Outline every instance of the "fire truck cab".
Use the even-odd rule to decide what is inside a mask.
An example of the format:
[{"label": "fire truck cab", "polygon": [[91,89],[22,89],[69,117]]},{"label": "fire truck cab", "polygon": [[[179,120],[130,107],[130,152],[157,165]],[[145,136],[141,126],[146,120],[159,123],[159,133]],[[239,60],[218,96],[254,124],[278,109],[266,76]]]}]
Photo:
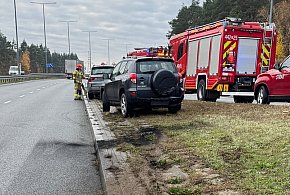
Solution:
[{"label": "fire truck cab", "polygon": [[222,95],[233,95],[235,103],[251,103],[254,99],[254,84],[256,79],[259,74],[273,68],[275,63],[276,43],[276,32],[274,24],[270,24],[254,22],[243,22],[238,18],[224,18],[226,19],[190,29],[182,33],[172,36],[169,41],[170,51],[180,73],[184,79],[184,88],[186,92],[196,92],[198,100],[207,101],[216,101]]}]

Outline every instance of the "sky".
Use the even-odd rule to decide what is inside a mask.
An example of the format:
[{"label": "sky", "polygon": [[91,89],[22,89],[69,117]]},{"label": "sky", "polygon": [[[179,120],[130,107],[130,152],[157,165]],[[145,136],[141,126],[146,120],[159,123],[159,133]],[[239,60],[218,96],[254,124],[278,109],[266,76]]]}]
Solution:
[{"label": "sky", "polygon": [[[66,20],[78,21],[70,24],[70,38],[71,52],[76,53],[80,60],[84,61],[86,66],[88,66],[89,58],[89,33],[83,31],[98,31],[91,33],[91,60],[92,64],[98,65],[103,62],[107,64],[110,58],[111,63],[120,61],[127,51],[132,51],[137,47],[149,47],[163,45],[167,45],[168,41],[165,35],[170,29],[168,22],[177,16],[179,10],[183,5],[190,5],[192,0],[118,0],[41,0],[36,2],[57,2],[54,4],[45,6],[46,31],[47,45],[51,52],[68,53],[68,38],[67,23],[59,22]],[[29,44],[44,44],[42,5],[29,3],[33,0],[16,0],[18,25],[18,35],[20,44],[24,40]],[[0,21],[0,30],[10,42],[15,39],[14,5],[13,0],[1,0],[0,4],[1,8]],[[108,56],[108,39],[110,39],[109,44],[109,59]]]}]

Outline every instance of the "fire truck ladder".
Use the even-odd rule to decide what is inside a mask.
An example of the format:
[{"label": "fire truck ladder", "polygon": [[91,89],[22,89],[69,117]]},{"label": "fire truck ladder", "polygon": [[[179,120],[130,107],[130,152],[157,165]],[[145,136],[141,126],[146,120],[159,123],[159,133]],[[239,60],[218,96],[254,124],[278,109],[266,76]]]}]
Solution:
[{"label": "fire truck ladder", "polygon": [[[263,27],[264,25],[263,41],[262,48],[261,61],[262,59],[261,66],[261,72],[265,72],[269,70],[271,55],[272,45],[274,37],[275,28],[275,24],[274,23],[266,24],[264,22]],[[267,32],[268,32],[271,31],[271,35],[269,37]]]}]

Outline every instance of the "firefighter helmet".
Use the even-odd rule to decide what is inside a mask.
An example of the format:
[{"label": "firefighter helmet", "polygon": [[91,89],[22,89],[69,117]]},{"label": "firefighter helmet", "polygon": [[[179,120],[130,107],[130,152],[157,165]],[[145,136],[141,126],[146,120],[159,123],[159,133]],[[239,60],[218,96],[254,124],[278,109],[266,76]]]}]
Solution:
[{"label": "firefighter helmet", "polygon": [[77,64],[77,68],[80,69],[82,68],[82,64]]}]

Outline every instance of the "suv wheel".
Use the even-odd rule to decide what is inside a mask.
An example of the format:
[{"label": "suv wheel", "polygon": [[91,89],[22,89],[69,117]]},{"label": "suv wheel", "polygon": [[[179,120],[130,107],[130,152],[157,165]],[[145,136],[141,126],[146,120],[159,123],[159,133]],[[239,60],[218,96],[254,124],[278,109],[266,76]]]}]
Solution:
[{"label": "suv wheel", "polygon": [[130,104],[128,103],[127,98],[125,94],[126,93],[122,93],[120,101],[121,111],[123,117],[125,118],[129,116],[130,115],[132,115],[132,108]]},{"label": "suv wheel", "polygon": [[106,94],[104,93],[102,98],[103,106],[103,112],[109,112],[110,110],[110,103],[108,99]]},{"label": "suv wheel", "polygon": [[205,82],[203,79],[199,81],[197,89],[197,97],[199,101],[205,101],[206,99],[206,89]]},{"label": "suv wheel", "polygon": [[257,97],[257,104],[267,104],[271,103],[269,101],[268,93],[267,89],[263,86],[262,85],[259,89]]},{"label": "suv wheel", "polygon": [[88,93],[88,99],[93,99],[94,98],[94,94],[92,93]]},{"label": "suv wheel", "polygon": [[177,105],[172,107],[168,107],[168,109],[169,113],[173,113],[174,114],[178,112],[181,108],[181,104],[179,104]]}]

